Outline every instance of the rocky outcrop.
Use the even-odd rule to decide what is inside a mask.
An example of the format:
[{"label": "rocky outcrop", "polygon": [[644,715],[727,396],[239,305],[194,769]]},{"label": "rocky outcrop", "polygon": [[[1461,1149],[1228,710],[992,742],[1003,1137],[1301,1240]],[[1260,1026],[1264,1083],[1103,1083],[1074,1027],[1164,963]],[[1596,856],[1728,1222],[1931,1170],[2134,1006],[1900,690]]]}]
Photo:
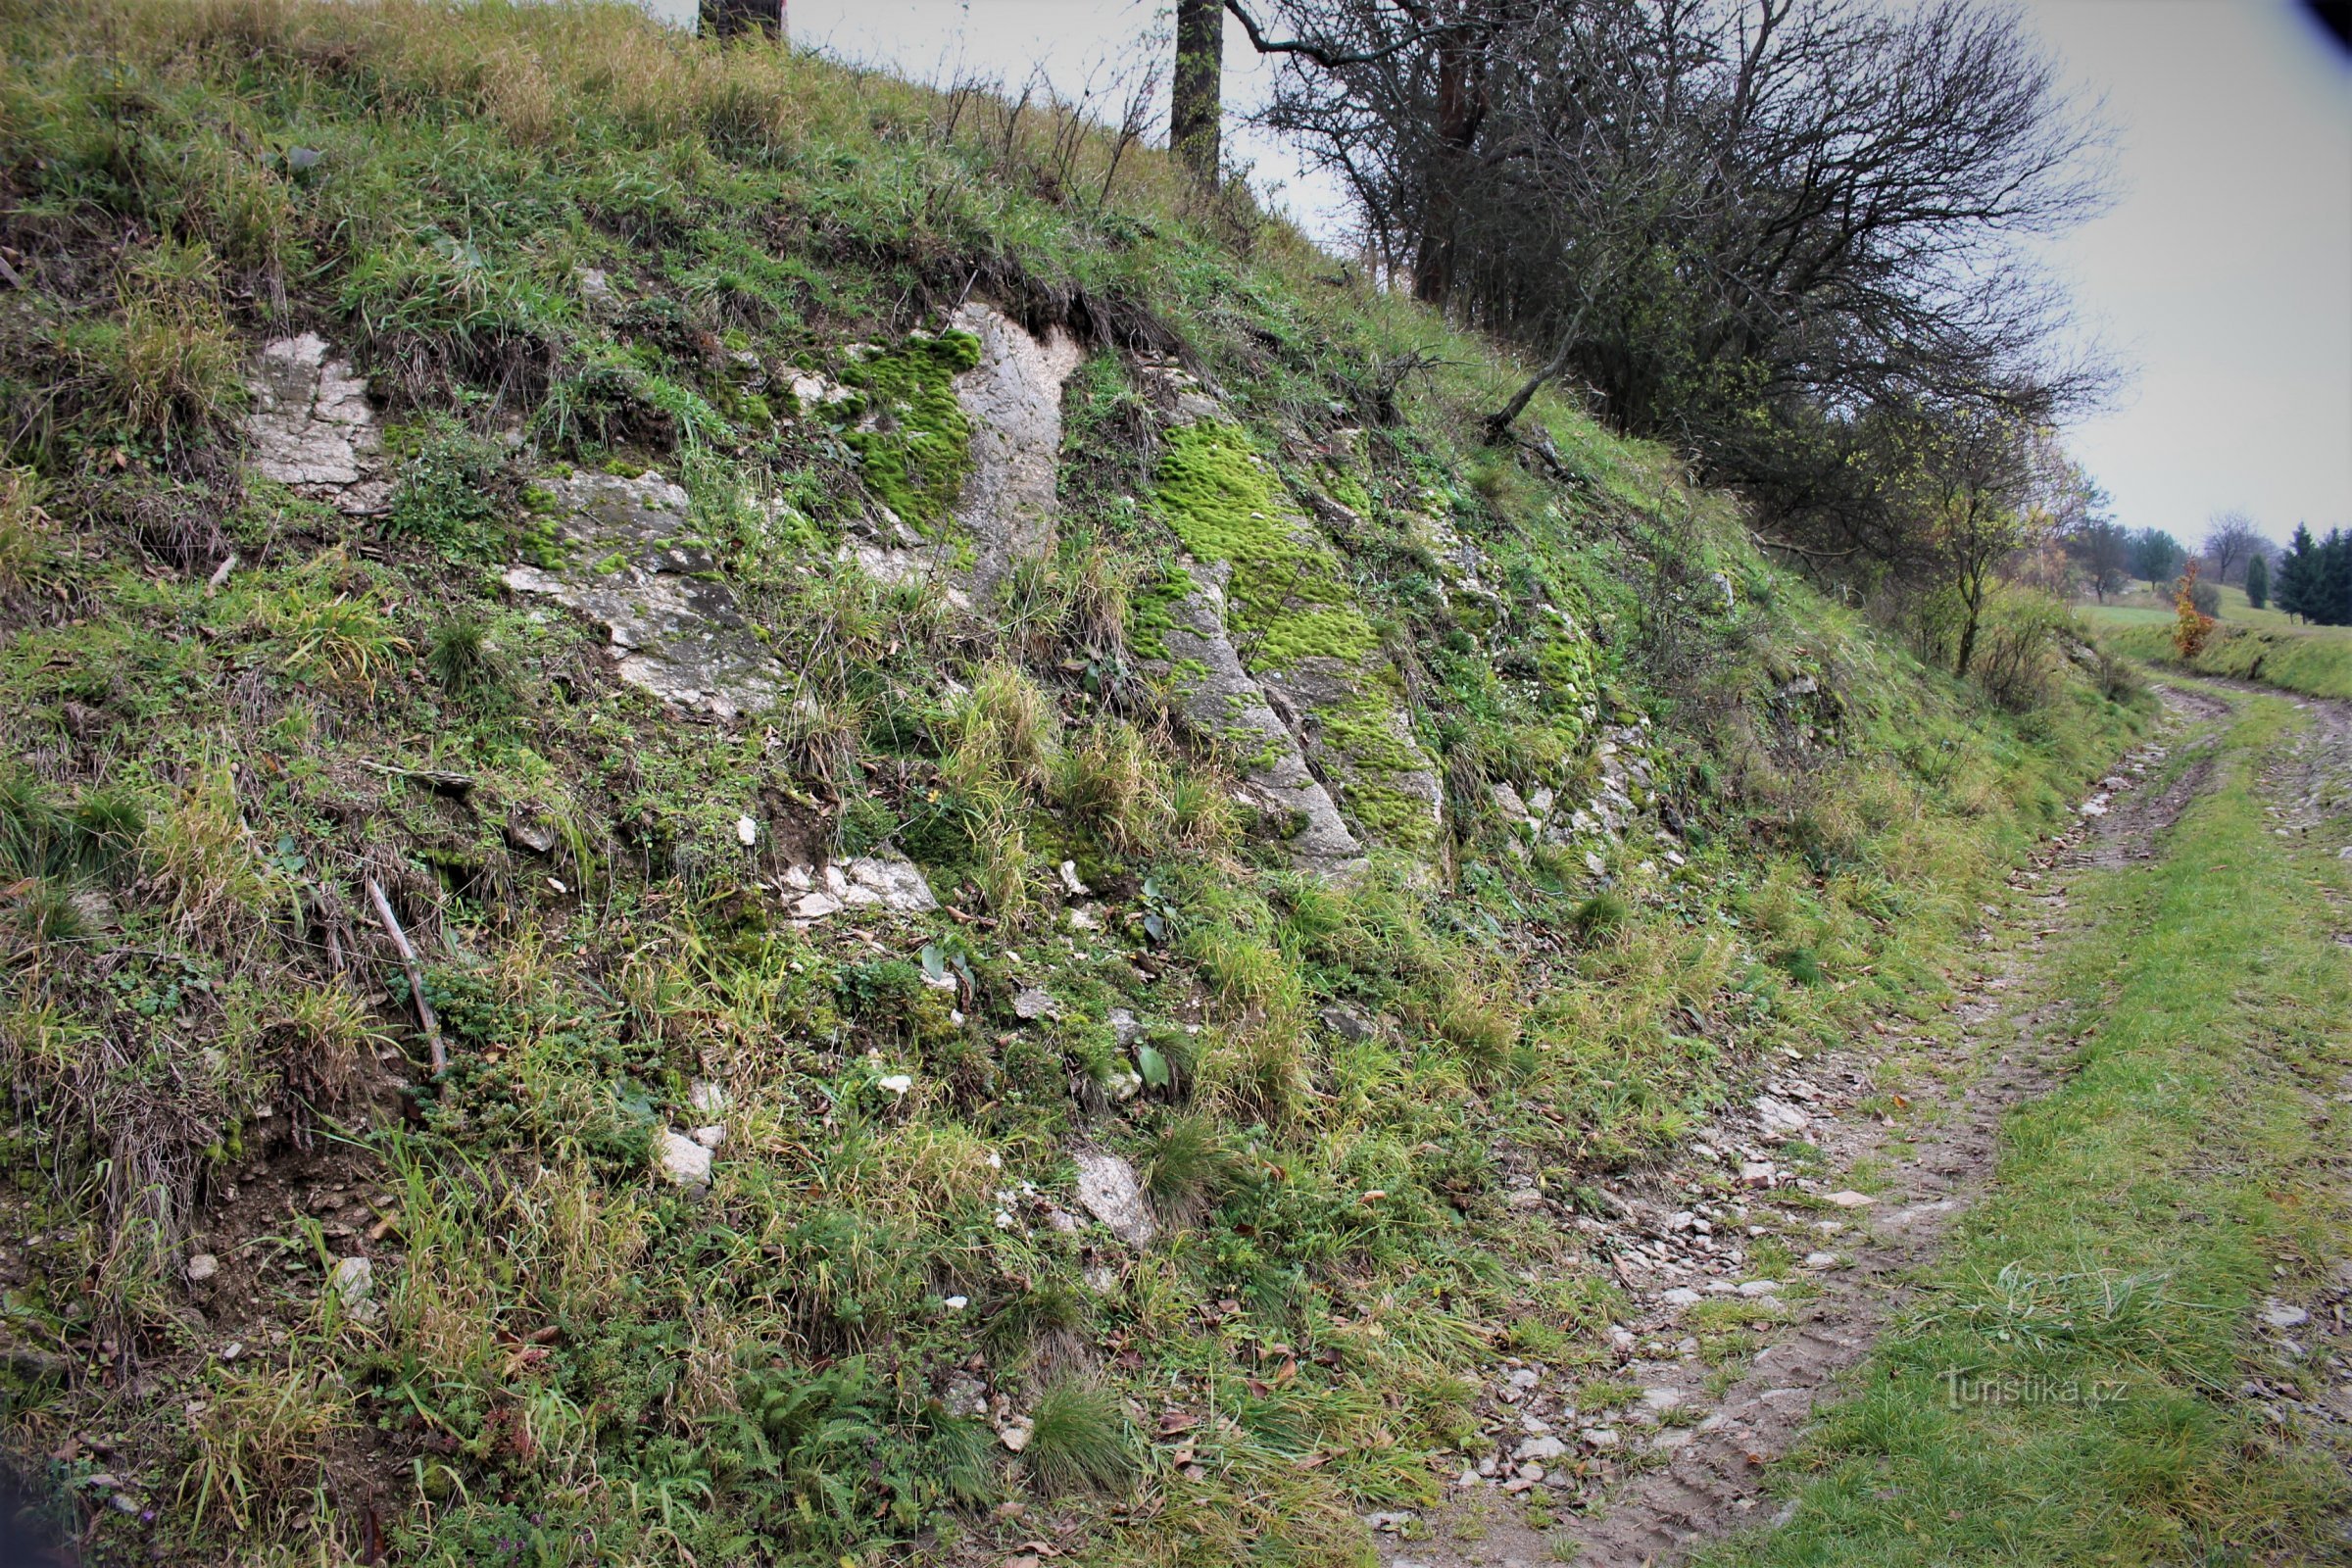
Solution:
[{"label": "rocky outcrop", "polygon": [[1308,767],[1298,737],[1273,709],[1258,683],[1244,666],[1227,628],[1225,587],[1231,568],[1187,562],[1193,588],[1170,606],[1171,621],[1160,638],[1167,658],[1153,662],[1170,677],[1186,721],[1198,732],[1221,738],[1244,762],[1244,780],[1258,808],[1284,824],[1283,839],[1293,857],[1308,868],[1331,872],[1362,862],[1364,852],[1327,788]]},{"label": "rocky outcrop", "polygon": [[1285,824],[1285,843],[1301,866],[1328,873],[1350,869],[1373,844],[1424,855],[1437,841],[1446,798],[1437,771],[1418,742],[1401,699],[1401,680],[1360,609],[1339,557],[1317,523],[1306,516],[1239,426],[1214,414],[1220,406],[1201,382],[1172,366],[1146,367],[1144,381],[1174,425],[1158,475],[1156,508],[1187,549],[1178,564],[1184,579],[1167,601],[1155,647],[1144,650],[1154,671],[1171,687],[1193,727],[1224,740],[1242,761],[1250,791]]},{"label": "rocky outcrop", "polygon": [[937,900],[919,868],[901,855],[885,853],[856,858],[820,868],[807,865],[795,865],[784,874],[785,888],[795,896],[789,905],[795,919],[818,920],[847,908],[880,907],[893,912],[917,913],[937,908]]},{"label": "rocky outcrop", "polygon": [[506,585],[518,592],[548,596],[607,626],[619,677],[673,705],[729,718],[773,708],[784,686],[784,672],[749,625],[710,550],[689,534],[689,499],[685,491],[653,470],[634,478],[577,471],[548,484],[558,503],[558,532],[569,558],[560,570],[518,564],[505,574]]},{"label": "rocky outcrop", "polygon": [[364,380],[314,332],[269,342],[247,372],[251,404],[245,430],[252,449],[249,466],[257,475],[285,485],[297,494],[359,516],[387,512],[392,488],[384,472],[381,441]]},{"label": "rocky outcrop", "polygon": [[[1019,563],[1046,555],[1054,547],[1063,386],[1084,361],[1082,347],[1058,326],[1038,338],[991,304],[971,301],[955,312],[951,330],[977,342],[976,361],[952,378],[953,395],[966,426],[968,466],[952,513],[954,528],[929,538],[892,513],[847,548],[868,575],[888,584],[936,578],[960,609],[982,603]],[[821,415],[826,408],[860,407],[859,428],[892,416],[891,411],[858,404],[857,392],[810,375],[793,388],[802,405]]]},{"label": "rocky outcrop", "polygon": [[970,589],[980,601],[1019,562],[1043,556],[1053,548],[1062,429],[1061,405],[1064,385],[1084,361],[1083,349],[1063,328],[1051,326],[1042,340],[990,304],[969,302],[956,311],[953,324],[980,339],[980,363],[955,378],[955,394],[970,425],[970,467],[955,514],[973,544]]}]

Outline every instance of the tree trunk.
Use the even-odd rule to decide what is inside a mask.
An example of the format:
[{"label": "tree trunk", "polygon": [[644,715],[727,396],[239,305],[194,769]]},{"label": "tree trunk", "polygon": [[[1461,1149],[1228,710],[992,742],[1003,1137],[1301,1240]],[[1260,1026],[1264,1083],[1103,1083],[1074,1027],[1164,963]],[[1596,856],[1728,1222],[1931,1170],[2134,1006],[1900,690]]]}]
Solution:
[{"label": "tree trunk", "polygon": [[1467,42],[1455,34],[1442,37],[1437,51],[1438,92],[1435,138],[1414,263],[1414,296],[1423,303],[1442,308],[1449,298],[1455,268],[1457,210],[1456,186],[1467,152],[1474,142],[1484,117],[1484,86],[1473,78],[1473,66]]},{"label": "tree trunk", "polygon": [[1170,146],[1194,177],[1204,185],[1214,185],[1218,175],[1221,122],[1222,0],[1178,0],[1175,66],[1171,86]]},{"label": "tree trunk", "polygon": [[785,34],[787,0],[699,0],[699,30],[706,37],[728,38],[759,34],[781,40]]},{"label": "tree trunk", "polygon": [[1973,592],[1964,589],[1962,597],[1966,610],[1966,616],[1955,659],[1954,673],[1956,677],[1965,677],[1970,669],[1979,633],[1984,597],[1981,580]]}]

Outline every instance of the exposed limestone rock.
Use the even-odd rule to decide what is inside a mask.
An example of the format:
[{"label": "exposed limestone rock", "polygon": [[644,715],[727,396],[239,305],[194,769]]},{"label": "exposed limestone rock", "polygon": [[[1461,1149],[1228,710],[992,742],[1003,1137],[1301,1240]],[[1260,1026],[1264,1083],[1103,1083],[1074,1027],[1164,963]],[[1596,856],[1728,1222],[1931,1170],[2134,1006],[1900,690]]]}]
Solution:
[{"label": "exposed limestone rock", "polygon": [[1187,563],[1195,590],[1171,606],[1173,623],[1162,635],[1169,661],[1161,668],[1175,676],[1180,705],[1188,721],[1200,732],[1225,738],[1245,760],[1245,780],[1258,808],[1295,824],[1284,836],[1293,857],[1310,868],[1331,872],[1362,863],[1363,851],[1325,786],[1308,768],[1298,738],[1271,708],[1262,689],[1244,666],[1227,628],[1224,586],[1230,567]]},{"label": "exposed limestone rock", "polygon": [[655,1161],[659,1173],[673,1185],[684,1188],[699,1188],[709,1185],[712,1164],[712,1151],[692,1139],[665,1129],[655,1134],[654,1145]]},{"label": "exposed limestone rock", "polygon": [[689,497],[655,471],[634,479],[578,470],[551,484],[562,508],[559,529],[571,557],[561,573],[526,565],[510,568],[504,581],[518,592],[545,594],[608,626],[619,676],[669,703],[727,718],[774,707],[784,682],[784,671],[753,633],[709,548],[688,535]]},{"label": "exposed limestone rock", "polygon": [[1078,1171],[1077,1197],[1080,1204],[1123,1242],[1138,1249],[1149,1244],[1156,1231],[1134,1169],[1121,1157],[1095,1151],[1079,1151],[1074,1156]]},{"label": "exposed limestone rock", "polygon": [[[1083,350],[1066,331],[1054,326],[1042,341],[992,305],[973,301],[956,311],[952,327],[979,339],[979,363],[955,376],[952,389],[969,427],[969,468],[953,512],[961,536],[927,540],[887,513],[875,536],[848,547],[865,573],[886,584],[954,577],[949,596],[961,609],[982,601],[1016,564],[1049,553],[1054,536],[1063,386],[1083,362]],[[821,408],[854,394],[816,377],[805,377],[793,387],[805,405]],[[968,541],[968,570],[956,566]]]},{"label": "exposed limestone rock", "polygon": [[953,325],[981,339],[980,364],[955,378],[955,394],[969,422],[971,467],[956,509],[956,519],[970,532],[974,547],[972,592],[981,599],[1016,563],[1044,555],[1053,545],[1062,429],[1061,403],[1064,385],[1084,361],[1083,349],[1058,325],[1040,340],[991,305],[974,302],[957,309]]},{"label": "exposed limestone rock", "polygon": [[845,906],[854,907],[878,905],[894,912],[920,912],[937,908],[937,900],[918,868],[909,860],[894,854],[854,858],[839,866],[846,884],[839,893]]},{"label": "exposed limestone rock", "polygon": [[252,471],[285,485],[304,498],[324,502],[345,513],[360,515],[380,514],[389,509],[391,486],[383,473],[381,441],[364,384],[347,361],[331,356],[327,343],[314,332],[269,342],[249,371],[248,386],[253,401],[245,428],[253,449]]},{"label": "exposed limestone rock", "polygon": [[[1369,839],[1418,854],[1435,843],[1443,818],[1444,789],[1401,706],[1401,681],[1358,607],[1339,555],[1236,425],[1203,418],[1172,435],[1159,473],[1158,509],[1188,549],[1178,564],[1188,578],[1187,591],[1169,605],[1159,673],[1168,677],[1192,725],[1228,741],[1240,754],[1252,794],[1291,822],[1290,849],[1300,864],[1327,873],[1352,868]],[[1361,527],[1348,510],[1327,500],[1320,510]],[[1187,384],[1175,400],[1181,416],[1196,395]]]},{"label": "exposed limestone rock", "polygon": [[791,867],[784,876],[785,887],[798,895],[789,906],[792,916],[804,920],[823,919],[846,908],[878,906],[893,912],[924,912],[938,907],[936,898],[919,869],[910,860],[892,853],[856,858],[821,869],[806,866]]}]

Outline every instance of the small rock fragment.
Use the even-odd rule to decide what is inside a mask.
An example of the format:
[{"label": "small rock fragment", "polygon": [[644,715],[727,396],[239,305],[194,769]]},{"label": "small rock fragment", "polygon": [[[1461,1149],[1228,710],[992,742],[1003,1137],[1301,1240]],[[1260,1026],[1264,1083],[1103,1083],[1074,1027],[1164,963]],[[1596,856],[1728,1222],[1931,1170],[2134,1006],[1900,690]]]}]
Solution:
[{"label": "small rock fragment", "polygon": [[1138,1249],[1149,1244],[1157,1230],[1132,1166],[1121,1157],[1098,1151],[1079,1151],[1074,1156],[1078,1171],[1077,1194],[1080,1204],[1123,1242]]},{"label": "small rock fragment", "polygon": [[655,1135],[654,1152],[658,1170],[665,1179],[682,1188],[698,1188],[710,1184],[712,1160],[711,1151],[694,1140],[664,1129]]}]

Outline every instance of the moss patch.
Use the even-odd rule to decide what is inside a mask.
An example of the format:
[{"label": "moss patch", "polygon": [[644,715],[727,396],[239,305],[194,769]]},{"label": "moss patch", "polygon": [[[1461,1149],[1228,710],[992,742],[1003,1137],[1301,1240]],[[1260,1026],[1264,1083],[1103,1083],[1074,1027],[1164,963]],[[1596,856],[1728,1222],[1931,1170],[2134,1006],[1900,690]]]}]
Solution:
[{"label": "moss patch", "polygon": [[1306,533],[1260,457],[1239,426],[1202,422],[1172,433],[1156,476],[1154,508],[1195,557],[1233,566],[1228,596],[1237,645],[1252,671],[1293,666],[1306,658],[1323,657],[1353,662],[1374,654],[1379,640],[1359,609],[1334,556]]},{"label": "moss patch", "polygon": [[980,363],[980,339],[968,332],[951,331],[940,335],[912,334],[898,347],[858,360],[843,372],[841,380],[863,395],[844,408],[852,411],[859,426],[845,432],[845,440],[861,458],[867,488],[899,516],[926,536],[938,536],[951,513],[969,466],[969,425],[954,394],[953,378]]}]

